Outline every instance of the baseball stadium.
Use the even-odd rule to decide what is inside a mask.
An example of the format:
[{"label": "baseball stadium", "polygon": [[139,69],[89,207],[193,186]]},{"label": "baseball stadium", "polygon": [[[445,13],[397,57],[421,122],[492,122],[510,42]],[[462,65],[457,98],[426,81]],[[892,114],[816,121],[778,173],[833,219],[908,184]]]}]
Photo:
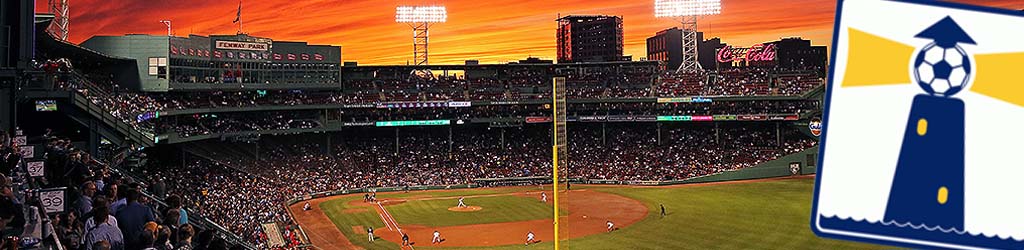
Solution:
[{"label": "baseball stadium", "polygon": [[[444,29],[461,21],[443,5],[386,5],[387,24],[405,40],[375,39],[381,48],[347,44],[345,40],[304,39],[302,35],[268,32],[266,19],[246,20],[242,1],[203,17],[165,5],[158,16],[178,16],[182,19],[146,20],[155,30],[97,31],[126,24],[68,11],[74,0],[0,1],[2,33],[0,63],[0,224],[3,244],[30,249],[726,249],[877,249],[881,246],[819,238],[808,228],[818,157],[829,55],[828,37],[801,38],[799,34],[771,33],[753,44],[696,22],[705,18],[731,15],[727,1],[658,0],[634,5],[659,21],[657,32],[634,34],[632,15],[572,14],[593,12],[582,5],[541,15],[549,53],[506,60],[477,59],[480,54],[447,51]],[[378,62],[361,53],[387,53],[392,45],[402,48],[401,56],[389,63],[359,64],[361,60]],[[177,35],[171,24],[205,26],[216,16],[219,29],[189,28],[188,35]],[[72,11],[108,13],[117,9],[94,1]],[[445,63],[432,63],[430,53],[440,54]],[[283,3],[282,15],[298,11]],[[77,19],[84,34],[71,32]],[[627,54],[638,47],[646,54]]]}]

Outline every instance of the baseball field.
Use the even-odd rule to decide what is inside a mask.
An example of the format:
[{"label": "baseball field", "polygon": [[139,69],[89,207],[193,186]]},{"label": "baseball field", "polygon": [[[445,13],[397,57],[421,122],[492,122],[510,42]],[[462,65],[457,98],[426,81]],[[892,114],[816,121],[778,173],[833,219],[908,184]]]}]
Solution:
[{"label": "baseball field", "polygon": [[[567,249],[875,249],[884,247],[817,238],[808,227],[814,178],[794,178],[653,187],[574,185],[571,191],[560,193],[560,231],[561,245]],[[291,209],[315,246],[322,249],[401,249],[401,232],[409,235],[411,246],[403,249],[553,249],[553,233],[552,224],[553,204],[549,186],[518,187],[379,193],[376,202],[364,202],[362,194],[329,197],[311,200],[313,210],[303,211],[301,202],[293,205]],[[525,245],[528,232],[533,232],[538,242]],[[434,230],[441,234],[442,243],[432,243]],[[464,198],[467,208],[456,208],[460,197]],[[368,227],[374,228],[374,241],[370,241],[367,232]],[[614,231],[607,231],[607,221],[614,223]],[[661,216],[660,204],[665,206],[667,215]],[[547,197],[547,202],[542,201],[542,191]]]}]

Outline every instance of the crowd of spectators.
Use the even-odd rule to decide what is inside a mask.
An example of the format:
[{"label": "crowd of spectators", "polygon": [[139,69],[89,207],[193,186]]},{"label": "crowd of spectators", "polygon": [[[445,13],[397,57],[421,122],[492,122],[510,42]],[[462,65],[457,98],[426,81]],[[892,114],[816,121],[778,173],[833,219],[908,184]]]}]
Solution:
[{"label": "crowd of spectators", "polygon": [[164,181],[169,192],[174,199],[191,213],[202,215],[244,239],[259,245],[266,244],[269,236],[263,231],[262,224],[271,223],[283,226],[284,240],[290,245],[299,244],[297,228],[283,208],[284,199],[296,193],[289,190],[290,186],[281,186],[276,180],[266,179],[204,159],[191,157],[180,161],[185,165],[171,166],[157,164],[149,165],[137,170]]},{"label": "crowd of spectators", "polygon": [[[228,243],[223,234],[214,229],[197,226],[191,223],[177,196],[165,196],[166,203],[159,203],[147,194],[153,187],[119,173],[106,163],[110,159],[101,159],[75,147],[70,139],[51,134],[49,130],[45,134],[28,136],[30,144],[41,143],[31,160],[23,159],[12,136],[0,132],[0,186],[0,218],[9,223],[0,223],[4,241],[34,235],[30,232],[20,233],[31,224],[40,223],[38,219],[26,220],[25,216],[34,216],[35,213],[22,213],[23,207],[36,207],[39,203],[30,192],[21,193],[26,186],[37,188],[63,188],[66,200],[63,212],[37,215],[51,217],[46,222],[52,224],[55,241],[65,249],[78,250],[109,249],[156,249],[160,250],[185,249],[242,249],[241,245]],[[27,161],[41,160],[45,166],[44,175],[37,179],[27,179],[20,177]],[[18,244],[23,247],[33,245],[26,239],[20,239]],[[15,176],[17,182],[13,182],[9,176]],[[5,247],[13,245],[5,242]],[[42,240],[37,237],[34,242]]]},{"label": "crowd of spectators", "polygon": [[304,129],[317,128],[322,126],[315,111],[276,111],[272,112],[248,112],[217,114],[196,114],[189,116],[179,116],[172,121],[157,123],[156,131],[161,134],[172,133],[185,137],[215,133],[225,133],[249,131],[294,129]]},{"label": "crowd of spectators", "polygon": [[[476,100],[511,101],[546,98],[550,96],[550,78],[554,76],[566,76],[567,97],[571,99],[706,96],[798,95],[823,84],[822,77],[814,71],[785,70],[756,68],[738,68],[698,73],[659,73],[654,66],[570,66],[558,68],[553,72],[526,68],[499,69],[493,76],[475,76],[471,78],[442,75],[430,78],[412,77],[397,78],[349,79],[343,82],[341,90],[279,90],[184,92],[150,93],[130,91],[117,84],[112,75],[73,67],[67,59],[52,59],[36,66],[51,75],[55,87],[75,90],[112,115],[131,125],[141,132],[151,135],[157,134],[152,121],[158,111],[230,107],[285,106],[327,104],[372,104],[382,102],[407,101],[472,101]],[[202,134],[203,125],[189,127],[183,134]],[[481,116],[474,114],[452,116],[450,119]],[[405,111],[387,111],[387,116]],[[281,121],[276,121],[267,126],[280,125]],[[300,127],[312,127],[316,124],[304,124]],[[441,114],[449,111],[434,111]]]},{"label": "crowd of spectators", "polygon": [[[147,166],[143,172],[167,180],[169,189],[176,190],[190,211],[205,215],[239,235],[255,240],[263,238],[259,225],[272,220],[287,226],[293,223],[283,205],[286,200],[317,192],[374,187],[403,187],[423,185],[452,185],[472,183],[478,178],[546,176],[550,168],[550,126],[528,126],[496,129],[473,125],[454,129],[449,140],[447,129],[427,128],[403,128],[399,130],[369,128],[324,135],[301,135],[266,137],[259,142],[257,157],[218,149],[233,147],[227,142],[197,142],[218,144],[205,146],[210,151],[196,152],[182,160]],[[580,125],[570,128],[568,178],[627,181],[656,180],[680,180],[748,167],[811,147],[816,141],[789,128],[779,135],[774,124],[737,123],[717,127],[709,125],[666,126],[659,141],[656,126],[610,125],[603,131],[599,125]],[[323,143],[325,135],[339,142]]]},{"label": "crowd of spectators", "polygon": [[[314,128],[322,126],[313,116],[288,118],[293,114],[264,116],[240,114],[223,115],[216,119],[201,119],[207,116],[159,122],[154,121],[160,111],[209,108],[330,104],[371,104],[392,101],[425,101],[448,100],[455,101],[488,100],[494,101],[544,98],[551,90],[546,80],[550,74],[526,70],[504,72],[502,78],[472,78],[445,76],[430,78],[355,80],[348,80],[346,90],[304,91],[300,90],[242,91],[215,91],[198,94],[181,92],[149,93],[129,91],[117,85],[110,75],[77,72],[65,59],[42,64],[41,68],[54,70],[56,87],[75,90],[109,113],[150,137],[171,132],[184,136],[257,130],[297,128]],[[567,68],[554,74],[567,76],[567,98],[614,98],[739,95],[798,95],[823,83],[816,73],[767,71],[755,68],[726,70],[704,73],[665,73],[659,76],[653,69],[642,67],[593,67],[584,69]],[[799,112],[813,106],[800,102],[749,101],[745,102],[719,102],[708,104],[680,104],[626,103],[574,104],[569,107],[574,114],[595,113],[614,115],[620,111],[627,114],[664,115],[709,115],[708,112],[722,112],[714,114],[777,113]],[[456,119],[527,116],[540,116],[547,112],[538,105],[515,105],[496,107],[475,107],[467,109],[336,109],[331,111],[343,122],[413,119]],[[596,107],[601,110],[586,110]]]},{"label": "crowd of spectators", "polygon": [[816,71],[792,70],[774,70],[758,68],[735,68],[716,71],[698,72],[683,72],[679,73],[671,72],[662,73],[657,86],[656,96],[661,97],[692,96],[786,96],[799,95],[824,84],[824,77],[819,75]]},{"label": "crowd of spectators", "polygon": [[[323,127],[322,121],[359,122],[414,120],[462,120],[478,118],[511,118],[522,121],[527,117],[550,116],[550,107],[542,104],[523,104],[519,105],[487,105],[462,108],[370,108],[332,109],[325,113],[313,110],[221,113],[168,116],[156,125],[158,134],[175,133],[183,137],[219,133],[282,129],[306,129]],[[643,115],[647,116],[668,115],[739,115],[762,114],[798,114],[821,109],[817,100],[761,100],[757,101],[729,101],[701,103],[569,103],[568,116],[623,115]]]},{"label": "crowd of spectators", "polygon": [[654,129],[637,129],[626,126],[606,132],[603,144],[599,130],[593,129],[570,130],[576,140],[570,139],[570,160],[571,172],[589,179],[607,179],[625,181],[668,180],[680,180],[749,167],[785,155],[798,152],[814,145],[815,141],[790,129],[778,138],[773,125],[747,124],[738,125],[724,125],[717,128],[711,125],[690,125],[666,128],[663,134],[663,141],[658,140]]},{"label": "crowd of spectators", "polygon": [[[234,107],[314,105],[319,104],[369,104],[394,101],[469,101],[476,100],[509,101],[544,98],[549,97],[550,87],[545,74],[523,71],[503,79],[491,78],[474,78],[468,81],[464,78],[445,76],[427,79],[414,78],[402,79],[347,80],[345,90],[314,90],[218,91],[204,92],[200,94],[184,92],[144,93],[129,91],[117,86],[108,76],[80,75],[76,73],[62,81],[61,86],[78,90],[114,115],[134,124],[141,122],[139,115],[149,112],[191,109]],[[802,71],[790,72],[780,72],[755,69],[734,69],[703,73],[664,73],[660,76],[646,68],[621,68],[610,67],[581,70],[566,70],[559,74],[567,77],[567,97],[571,99],[586,98],[627,98],[650,97],[797,95],[822,84],[822,78],[815,73]]]},{"label": "crowd of spectators", "polygon": [[561,76],[566,76],[566,94],[567,98],[626,98],[651,97],[651,91],[658,76],[656,67],[627,67],[614,66],[610,67],[601,67],[569,68],[561,70]]},{"label": "crowd of spectators", "polygon": [[[158,123],[156,131],[161,134],[175,133],[183,137],[219,133],[282,129],[305,129],[322,127],[321,120],[348,122],[371,122],[385,120],[433,120],[438,119],[453,120],[477,118],[514,118],[521,121],[524,117],[549,116],[551,111],[549,107],[542,104],[524,105],[492,105],[463,108],[395,108],[385,109],[371,108],[349,109],[333,109],[325,113],[307,110],[266,112],[251,112],[183,115]],[[820,109],[818,101],[812,100],[777,100],[775,101],[737,101],[702,103],[577,103],[569,105],[569,116],[618,115],[716,115],[729,114],[733,115],[754,114],[799,114]]]}]

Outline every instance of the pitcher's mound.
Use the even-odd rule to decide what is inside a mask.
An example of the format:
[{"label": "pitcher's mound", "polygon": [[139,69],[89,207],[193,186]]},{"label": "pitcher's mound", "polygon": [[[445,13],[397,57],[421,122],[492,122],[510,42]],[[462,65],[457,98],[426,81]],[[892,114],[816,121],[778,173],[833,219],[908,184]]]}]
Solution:
[{"label": "pitcher's mound", "polygon": [[482,210],[482,207],[476,206],[469,206],[465,207],[449,207],[448,209],[449,211],[462,212],[469,212],[478,211]]}]

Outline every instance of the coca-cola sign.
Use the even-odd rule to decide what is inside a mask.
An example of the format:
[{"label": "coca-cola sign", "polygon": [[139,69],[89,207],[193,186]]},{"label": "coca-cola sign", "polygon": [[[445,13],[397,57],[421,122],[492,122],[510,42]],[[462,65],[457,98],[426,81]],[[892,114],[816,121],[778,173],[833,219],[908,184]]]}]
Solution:
[{"label": "coca-cola sign", "polygon": [[719,50],[716,57],[718,62],[723,63],[727,63],[739,61],[746,61],[750,62],[759,61],[773,61],[776,56],[776,48],[774,44],[770,44],[766,45],[762,44],[758,44],[748,48],[735,48],[731,46],[727,46]]}]

